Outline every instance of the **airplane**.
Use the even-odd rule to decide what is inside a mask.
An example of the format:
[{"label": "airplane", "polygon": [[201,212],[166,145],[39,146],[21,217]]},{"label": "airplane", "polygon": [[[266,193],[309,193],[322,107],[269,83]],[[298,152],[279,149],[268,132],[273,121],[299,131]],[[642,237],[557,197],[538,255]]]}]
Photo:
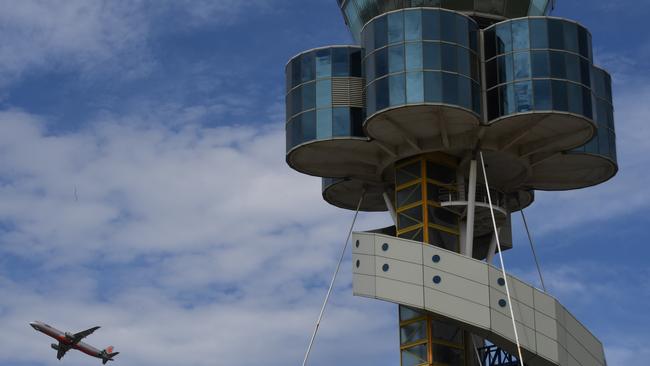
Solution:
[{"label": "airplane", "polygon": [[78,333],[74,333],[62,332],[51,326],[42,322],[35,321],[29,323],[34,329],[47,335],[57,340],[58,344],[54,343],[50,346],[57,351],[57,359],[61,360],[67,351],[74,348],[88,355],[102,359],[103,364],[105,364],[109,361],[113,361],[113,357],[119,354],[119,352],[113,352],[113,347],[110,346],[103,350],[101,350],[80,341],[101,327],[97,326]]}]

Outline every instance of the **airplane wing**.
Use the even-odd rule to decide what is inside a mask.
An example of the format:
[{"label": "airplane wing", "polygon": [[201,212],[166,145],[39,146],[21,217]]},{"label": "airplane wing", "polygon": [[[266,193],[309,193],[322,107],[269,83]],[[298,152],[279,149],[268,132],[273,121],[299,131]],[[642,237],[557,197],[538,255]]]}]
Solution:
[{"label": "airplane wing", "polygon": [[82,339],[90,335],[95,331],[101,327],[97,326],[74,334],[73,336],[75,343],[77,343]]},{"label": "airplane wing", "polygon": [[67,351],[70,350],[71,347],[66,344],[59,342],[57,349],[57,359],[60,360],[63,358]]}]

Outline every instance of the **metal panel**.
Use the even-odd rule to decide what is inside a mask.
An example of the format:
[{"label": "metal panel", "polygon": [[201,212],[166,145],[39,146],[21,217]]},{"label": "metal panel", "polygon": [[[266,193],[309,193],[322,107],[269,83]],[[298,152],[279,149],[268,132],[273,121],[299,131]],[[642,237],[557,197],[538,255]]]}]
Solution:
[{"label": "metal panel", "polygon": [[559,340],[558,339],[558,326],[556,321],[542,313],[535,311],[535,329],[539,332],[550,338],[555,341]]},{"label": "metal panel", "polygon": [[490,328],[490,311],[488,307],[436,290],[429,288],[425,288],[425,309],[432,312],[469,324],[475,325],[485,329]]},{"label": "metal panel", "polygon": [[423,286],[406,283],[386,278],[376,277],[376,297],[380,299],[384,299],[388,301],[420,308],[424,308],[423,291],[422,292]]},{"label": "metal panel", "polygon": [[352,249],[353,254],[354,253],[372,255],[374,255],[374,249],[375,237],[373,234],[361,233],[354,233],[352,240],[353,244]]},{"label": "metal panel", "polygon": [[357,274],[354,275],[355,278],[353,282],[353,294],[356,296],[370,297],[373,298],[376,296],[375,283],[375,276],[371,275]]},{"label": "metal panel", "polygon": [[533,291],[534,301],[534,306],[536,310],[554,319],[556,318],[556,310],[555,306],[556,300],[550,296],[545,294],[535,288]]},{"label": "metal panel", "polygon": [[419,243],[411,241],[406,241],[384,236],[377,236],[375,240],[375,252],[377,256],[389,258],[413,263],[422,264],[422,245]]},{"label": "metal panel", "polygon": [[[421,286],[423,285],[423,273],[421,264],[419,264],[380,257],[376,257],[375,270],[378,278],[381,277]],[[385,272],[384,269],[388,269]]]},{"label": "metal panel", "polygon": [[[515,339],[511,318],[493,309],[491,311],[491,325],[492,331],[501,336],[510,340],[514,343]],[[516,322],[518,336],[521,346],[533,352],[536,352],[536,340],[535,331],[519,322]]]},{"label": "metal panel", "polygon": [[[444,292],[451,295],[480,304],[486,307],[489,307],[489,288],[485,285],[480,284],[462,277],[446,272],[426,267],[424,267],[424,280],[425,286],[435,290]],[[434,276],[440,276],[440,283],[437,284],[433,282]]]},{"label": "metal panel", "polygon": [[[426,244],[423,249],[424,265],[435,269],[439,269],[450,273],[454,273],[458,275],[476,282],[487,285],[488,283],[488,276],[487,267],[485,263],[445,250],[435,247]],[[440,258],[439,262],[435,263],[432,259],[433,255],[438,255]]]},{"label": "metal panel", "polygon": [[[535,329],[535,320],[534,309],[514,299],[514,296],[512,299],[512,307],[515,320],[522,323],[528,327]],[[511,317],[509,305],[508,307],[507,302],[508,300],[506,295],[490,287],[490,305],[492,309],[501,313],[509,318]],[[499,304],[500,300],[504,300],[507,304],[503,307]]]},{"label": "metal panel", "polygon": [[536,334],[537,354],[555,363],[560,364],[560,348],[557,342],[550,338],[538,332]]}]

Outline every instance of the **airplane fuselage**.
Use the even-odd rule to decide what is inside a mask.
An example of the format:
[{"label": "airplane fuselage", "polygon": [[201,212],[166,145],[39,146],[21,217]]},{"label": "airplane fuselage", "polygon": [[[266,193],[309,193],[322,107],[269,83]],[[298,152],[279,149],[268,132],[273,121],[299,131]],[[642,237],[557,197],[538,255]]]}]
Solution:
[{"label": "airplane fuselage", "polygon": [[[33,322],[29,324],[34,328],[34,329],[55,339],[61,344],[67,345],[70,349],[75,349],[80,351],[90,356],[98,358],[103,359],[102,355],[102,351],[84,342],[80,341],[75,344],[65,333],[49,325],[42,322]],[[51,347],[57,349],[54,344]]]}]

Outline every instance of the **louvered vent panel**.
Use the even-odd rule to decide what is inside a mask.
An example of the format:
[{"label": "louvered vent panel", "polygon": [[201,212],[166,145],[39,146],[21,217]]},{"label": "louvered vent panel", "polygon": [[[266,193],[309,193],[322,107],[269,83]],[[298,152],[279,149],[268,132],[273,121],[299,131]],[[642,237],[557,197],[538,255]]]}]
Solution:
[{"label": "louvered vent panel", "polygon": [[332,103],[333,107],[339,107],[350,106],[363,108],[363,78],[332,78]]}]

